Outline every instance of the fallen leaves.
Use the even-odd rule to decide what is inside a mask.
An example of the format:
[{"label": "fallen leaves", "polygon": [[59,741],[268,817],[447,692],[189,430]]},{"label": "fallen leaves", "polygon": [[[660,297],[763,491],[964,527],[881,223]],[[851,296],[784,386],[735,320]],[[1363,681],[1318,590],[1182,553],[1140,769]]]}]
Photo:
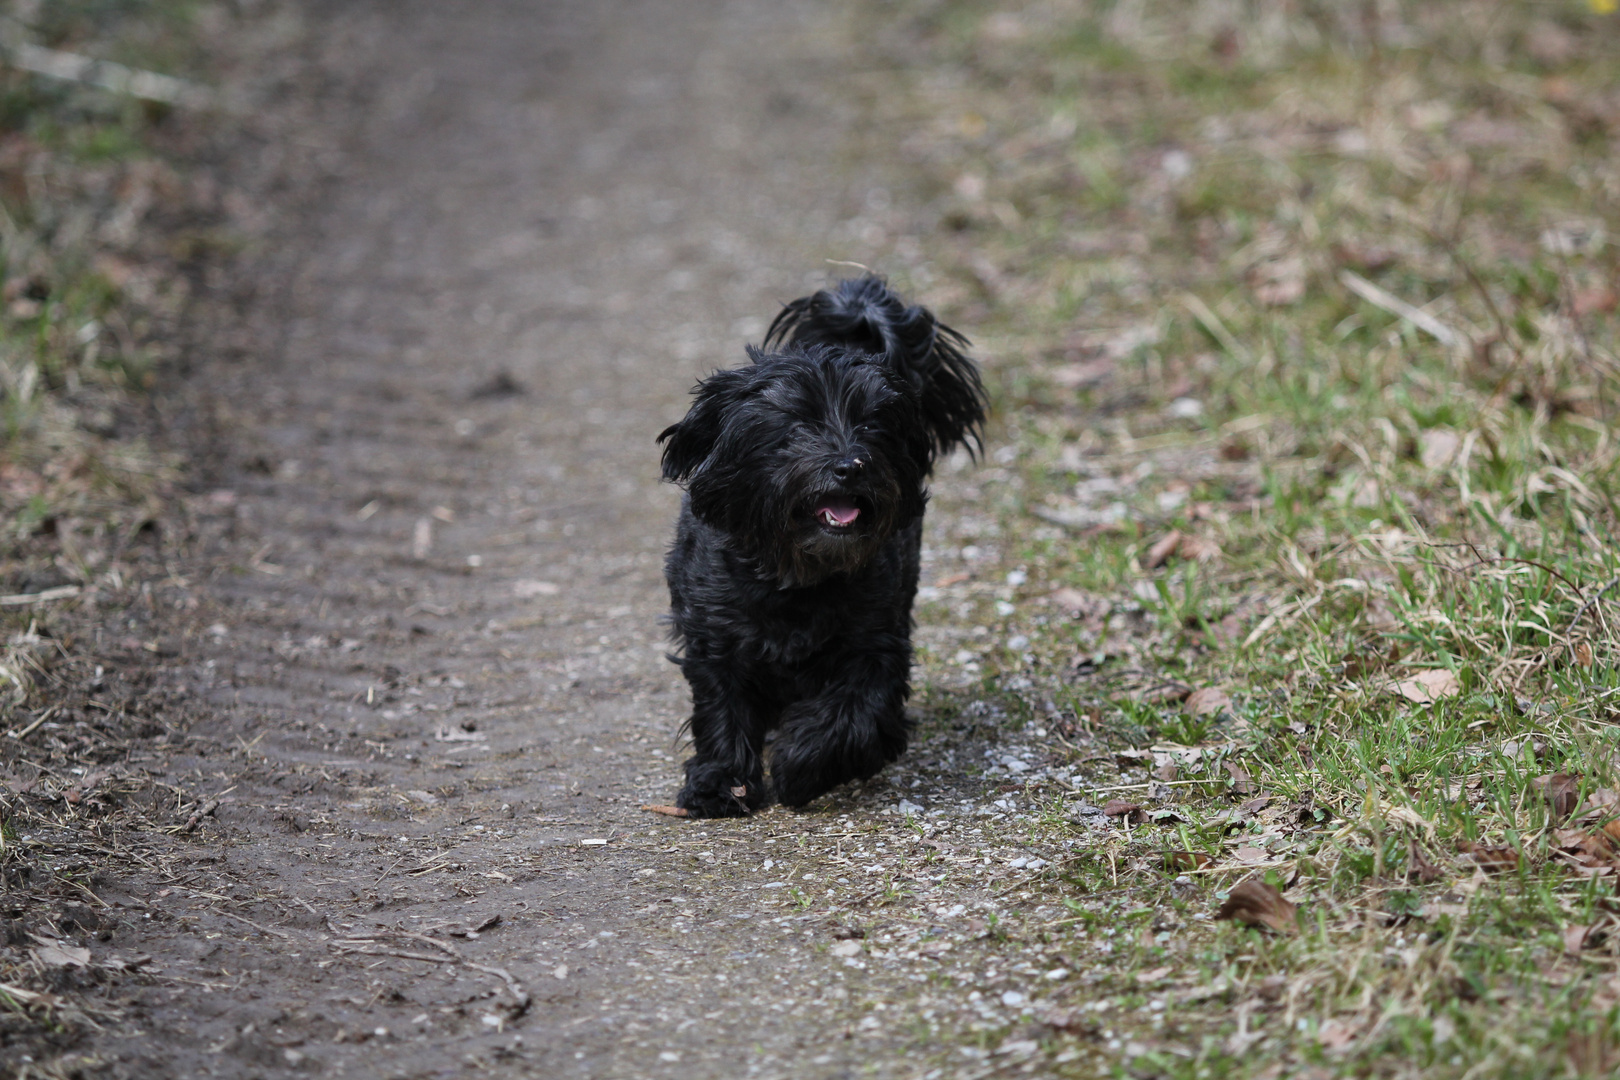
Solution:
[{"label": "fallen leaves", "polygon": [[1248,273],[1248,282],[1257,303],[1269,307],[1289,306],[1296,303],[1304,297],[1306,290],[1306,266],[1303,259],[1295,254],[1258,263]]},{"label": "fallen leaves", "polygon": [[1458,841],[1458,850],[1471,859],[1482,870],[1488,873],[1501,873],[1516,870],[1520,866],[1521,856],[1519,850],[1509,845],[1491,845],[1465,840]]},{"label": "fallen leaves", "polygon": [[1249,879],[1233,888],[1215,916],[1216,920],[1231,920],[1250,926],[1266,928],[1278,933],[1287,934],[1298,934],[1297,907],[1285,898],[1275,886],[1258,879]]},{"label": "fallen leaves", "polygon": [[1224,769],[1228,774],[1232,782],[1231,791],[1235,794],[1243,796],[1252,796],[1257,793],[1258,787],[1252,780],[1250,773],[1243,767],[1234,762],[1228,761],[1223,763]]},{"label": "fallen leaves", "polygon": [[1581,774],[1558,773],[1540,776],[1532,780],[1532,786],[1541,793],[1548,803],[1555,823],[1564,822],[1574,811],[1578,803]]},{"label": "fallen leaves", "polygon": [[31,951],[34,957],[43,967],[89,967],[91,955],[89,949],[51,941],[45,941]]},{"label": "fallen leaves", "polygon": [[1444,699],[1454,697],[1461,693],[1461,684],[1454,672],[1444,669],[1430,669],[1419,673],[1411,678],[1396,682],[1392,688],[1394,692],[1412,702],[1419,704],[1431,704]]},{"label": "fallen leaves", "polygon": [[1214,859],[1205,852],[1183,851],[1173,851],[1164,853],[1163,857],[1165,868],[1174,872],[1201,871],[1213,865]]},{"label": "fallen leaves", "polygon": [[1424,468],[1432,472],[1445,468],[1456,458],[1463,440],[1456,432],[1440,428],[1425,430],[1419,438],[1419,459]]},{"label": "fallen leaves", "polygon": [[1106,803],[1102,811],[1104,816],[1123,819],[1125,824],[1138,824],[1147,821],[1147,814],[1139,804],[1120,799],[1114,799]]},{"label": "fallen leaves", "polygon": [[1186,713],[1196,717],[1218,714],[1232,710],[1232,700],[1226,692],[1214,687],[1207,687],[1195,691],[1187,697],[1183,703],[1183,708]]},{"label": "fallen leaves", "polygon": [[1172,529],[1151,546],[1142,562],[1143,568],[1150,570],[1163,567],[1173,555],[1185,560],[1203,563],[1213,561],[1222,555],[1221,547],[1212,540]]},{"label": "fallen leaves", "polygon": [[[1554,848],[1561,859],[1578,873],[1588,876],[1600,876],[1620,872],[1620,804],[1620,794],[1609,788],[1599,788],[1589,793],[1584,802],[1579,804],[1580,812],[1567,827],[1553,829]],[[1551,806],[1555,825],[1575,812],[1581,775],[1559,773],[1536,778],[1531,784],[1541,791]]]},{"label": "fallen leaves", "polygon": [[1423,884],[1431,884],[1444,876],[1442,869],[1431,861],[1416,837],[1410,837],[1409,842],[1407,873],[1408,880]]},{"label": "fallen leaves", "polygon": [[1562,934],[1565,954],[1577,957],[1582,950],[1594,944],[1600,930],[1605,926],[1603,922],[1586,924],[1572,924],[1564,927]]}]

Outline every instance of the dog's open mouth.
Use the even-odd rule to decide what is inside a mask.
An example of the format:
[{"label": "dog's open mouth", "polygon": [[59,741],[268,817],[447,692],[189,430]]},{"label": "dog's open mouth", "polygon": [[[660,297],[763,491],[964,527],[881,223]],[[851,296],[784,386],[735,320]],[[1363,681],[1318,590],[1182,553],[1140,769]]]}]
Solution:
[{"label": "dog's open mouth", "polygon": [[853,501],[844,497],[830,496],[817,501],[813,515],[818,524],[825,529],[839,532],[848,531],[853,527],[861,512],[859,506]]}]

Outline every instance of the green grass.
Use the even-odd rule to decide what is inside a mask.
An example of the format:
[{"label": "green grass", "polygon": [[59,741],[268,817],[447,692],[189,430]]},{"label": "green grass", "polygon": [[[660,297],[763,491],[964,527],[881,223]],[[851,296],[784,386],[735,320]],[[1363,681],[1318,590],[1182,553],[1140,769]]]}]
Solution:
[{"label": "green grass", "polygon": [[[972,2],[915,12],[907,30],[962,77],[952,86],[920,80],[908,107],[913,128],[941,133],[928,155],[946,224],[929,253],[948,273],[926,298],[980,337],[997,393],[998,441],[1018,448],[1011,477],[964,501],[943,484],[941,510],[996,519],[1005,567],[1028,567],[1011,615],[972,614],[996,636],[1027,635],[1033,665],[1008,650],[984,649],[984,686],[1026,705],[1050,698],[1068,718],[1076,764],[1130,747],[1187,748],[1166,801],[1166,821],[1129,826],[1046,876],[1069,910],[1070,963],[1104,975],[1076,1004],[1113,999],[1090,1029],[1044,1031],[1052,1072],[1144,1076],[1602,1076],[1620,1066],[1620,977],[1614,875],[1584,876],[1559,855],[1561,826],[1535,778],[1578,773],[1582,796],[1620,784],[1620,608],[1615,421],[1620,255],[1591,229],[1620,230],[1617,18],[1580,4],[1380,4],[1376,34],[1359,6],[1255,4],[1230,25],[1213,3],[1086,5],[1014,15]],[[1303,913],[1296,936],[1199,919],[1247,876],[1272,876]],[[1437,317],[1459,338],[1452,347],[1345,285],[1350,273]],[[1228,690],[1232,712],[1195,717],[1150,691],[1167,680]],[[1090,946],[1124,912],[1175,919],[1178,929],[1099,953]],[[1173,529],[1219,549],[1218,557],[1147,563],[1150,548]],[[1456,693],[1419,705],[1394,687],[1436,668],[1456,674]],[[1040,600],[1062,586],[1098,599],[1106,613],[1070,621]],[[1058,530],[1050,521],[1118,501],[1124,516]],[[1087,766],[1098,789],[1146,776],[1111,764]],[[1134,976],[1164,966],[1166,991],[1141,990]],[[958,600],[947,594],[927,620],[952,622]],[[1050,837],[1065,830],[1057,803],[1038,826]],[[1262,794],[1270,804],[1240,820],[1233,806]],[[922,687],[925,712],[953,695]],[[1236,858],[1239,847],[1264,851],[1262,868]],[[1566,948],[1570,926],[1600,930]],[[1106,658],[1076,669],[1075,652]]]}]

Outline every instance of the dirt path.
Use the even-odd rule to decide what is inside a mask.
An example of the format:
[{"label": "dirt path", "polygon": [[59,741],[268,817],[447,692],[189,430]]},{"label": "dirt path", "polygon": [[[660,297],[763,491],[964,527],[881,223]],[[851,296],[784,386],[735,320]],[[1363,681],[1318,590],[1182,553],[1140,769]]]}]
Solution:
[{"label": "dirt path", "polygon": [[[873,898],[906,893],[893,872],[924,850],[894,813],[904,769],[807,816],[773,811],[751,821],[689,824],[641,812],[675,793],[686,690],[663,657],[661,557],[678,495],[657,483],[654,433],[681,413],[694,374],[733,361],[780,301],[824,280],[823,258],[849,252],[829,238],[866,205],[869,182],[843,161],[853,115],[830,9],[764,1],[423,3],[347,8],[318,34],[362,104],[306,137],[339,145],[339,183],[299,236],[282,304],[253,311],[254,363],[209,374],[231,453],[214,506],[224,536],[190,674],[216,712],[168,762],[168,779],[221,800],[180,871],[111,897],[131,914],[120,947],[153,957],[97,1051],[126,1075],[458,1075],[465,1066],[530,1076],[812,1076],[921,1074],[925,1061],[902,1054],[930,1025],[881,1015],[924,982],[944,947],[853,957]],[[961,930],[961,894],[918,874],[910,891]],[[926,746],[907,765],[929,768]]]}]

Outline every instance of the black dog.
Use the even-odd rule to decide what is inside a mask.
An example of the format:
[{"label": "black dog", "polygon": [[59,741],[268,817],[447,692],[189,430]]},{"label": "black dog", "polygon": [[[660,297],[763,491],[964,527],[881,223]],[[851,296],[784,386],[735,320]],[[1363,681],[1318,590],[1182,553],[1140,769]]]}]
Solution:
[{"label": "black dog", "polygon": [[676,804],[698,817],[745,815],[768,801],[764,773],[767,752],[776,798],[795,808],[846,781],[872,776],[905,750],[912,603],[916,592],[927,479],[936,456],[960,444],[976,448],[987,402],[976,366],[960,351],[969,343],[921,307],[907,306],[878,278],[869,275],[792,302],[775,318],[750,366],[717,372],[696,387],[689,414],[661,434],[663,477],[688,487],[665,574],[671,591],[673,632],[695,704],[688,725],[695,745]]}]

